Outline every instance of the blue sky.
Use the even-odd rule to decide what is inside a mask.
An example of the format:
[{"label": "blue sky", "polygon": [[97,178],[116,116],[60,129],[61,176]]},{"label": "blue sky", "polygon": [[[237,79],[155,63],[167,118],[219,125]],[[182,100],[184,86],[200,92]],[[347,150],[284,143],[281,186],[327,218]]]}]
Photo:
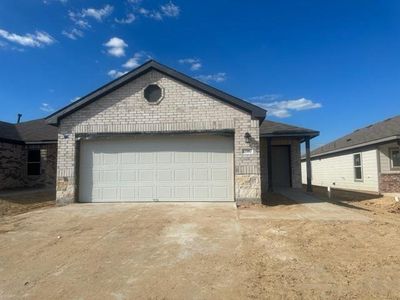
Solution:
[{"label": "blue sky", "polygon": [[0,120],[14,122],[18,113],[22,113],[25,120],[43,117],[143,62],[150,57],[234,95],[261,105],[269,110],[268,119],[320,130],[322,135],[314,140],[314,146],[318,146],[355,129],[398,114],[400,109],[400,1],[392,0],[278,1],[168,1],[133,0],[117,1],[37,0],[1,0],[0,5]]}]

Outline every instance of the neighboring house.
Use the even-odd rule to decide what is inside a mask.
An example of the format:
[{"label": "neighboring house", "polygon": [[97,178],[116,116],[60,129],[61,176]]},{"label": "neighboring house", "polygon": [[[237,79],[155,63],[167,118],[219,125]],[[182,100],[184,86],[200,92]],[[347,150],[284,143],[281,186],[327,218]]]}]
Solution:
[{"label": "neighboring house", "polygon": [[[363,192],[388,193],[400,193],[400,115],[355,131],[311,152],[312,178],[312,184],[317,186],[332,187]],[[306,171],[306,162],[302,161],[302,171],[304,175]]]},{"label": "neighboring house", "polygon": [[29,187],[55,187],[56,178],[57,142],[57,128],[48,124],[44,119],[30,121],[13,124],[0,121],[0,190],[7,189]]},{"label": "neighboring house", "polygon": [[74,202],[147,201],[218,201],[261,202],[262,193],[275,187],[301,187],[300,143],[306,141],[308,145],[311,138],[316,136],[319,132],[264,120],[267,111],[259,107],[218,90],[154,61],[149,61],[136,69],[111,82],[49,116],[46,121],[58,128],[57,201],[60,205]]}]

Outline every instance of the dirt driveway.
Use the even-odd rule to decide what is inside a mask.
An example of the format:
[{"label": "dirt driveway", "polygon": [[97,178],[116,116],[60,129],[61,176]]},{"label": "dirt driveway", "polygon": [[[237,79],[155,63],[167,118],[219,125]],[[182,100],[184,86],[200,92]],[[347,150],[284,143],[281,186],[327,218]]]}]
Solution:
[{"label": "dirt driveway", "polygon": [[342,208],[364,217],[354,221],[325,218],[304,218],[304,214],[309,215],[309,207],[300,204],[282,205],[265,208],[236,209],[233,204],[81,204],[37,210],[16,216],[0,218],[0,299],[7,299],[150,299],[179,299],[196,298],[200,299],[259,298],[380,298],[400,299],[400,222],[398,216],[390,216],[361,209]]}]

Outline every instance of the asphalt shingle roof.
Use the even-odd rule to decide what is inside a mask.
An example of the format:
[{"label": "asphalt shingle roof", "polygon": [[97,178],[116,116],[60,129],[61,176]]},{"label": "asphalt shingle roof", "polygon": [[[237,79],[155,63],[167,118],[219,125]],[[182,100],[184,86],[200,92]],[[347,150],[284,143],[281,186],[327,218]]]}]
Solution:
[{"label": "asphalt shingle roof", "polygon": [[0,121],[0,139],[9,140],[19,142],[36,142],[57,141],[57,127],[48,124],[44,118],[15,124]]},{"label": "asphalt shingle roof", "polygon": [[268,136],[272,137],[277,136],[288,136],[292,135],[301,136],[307,136],[314,137],[319,135],[319,132],[314,130],[309,129],[295,126],[283,123],[271,121],[269,120],[264,120],[261,125],[260,128],[260,136]]},{"label": "asphalt shingle roof", "polygon": [[334,141],[312,151],[311,154],[313,156],[317,156],[332,152],[340,151],[341,149],[345,149],[372,142],[376,141],[377,142],[382,139],[392,137],[400,136],[400,115],[399,115],[371,125],[365,127],[357,130]]}]

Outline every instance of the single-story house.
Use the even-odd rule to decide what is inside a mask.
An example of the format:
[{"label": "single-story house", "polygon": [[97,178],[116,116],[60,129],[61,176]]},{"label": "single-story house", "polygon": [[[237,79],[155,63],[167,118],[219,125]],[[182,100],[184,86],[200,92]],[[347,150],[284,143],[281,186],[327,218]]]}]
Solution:
[{"label": "single-story house", "polygon": [[[312,180],[313,185],[354,191],[380,193],[381,194],[400,193],[400,116],[396,116],[355,131],[330,143],[318,148],[311,152]],[[306,175],[306,162],[303,158],[302,165],[302,173]],[[305,183],[304,177],[302,182]]]},{"label": "single-story house", "polygon": [[58,205],[76,202],[123,202],[146,201],[233,201],[251,203],[260,203],[263,195],[277,187],[302,187],[300,145],[304,141],[309,151],[311,139],[319,134],[317,131],[265,120],[266,110],[221,91],[159,63],[152,59],[137,68],[50,115],[45,120],[58,131],[57,170],[56,188]]},{"label": "single-story house", "polygon": [[44,119],[30,121],[14,124],[0,121],[0,190],[16,188],[33,187],[39,186],[44,187],[55,187],[57,151],[57,128],[48,124]]}]

